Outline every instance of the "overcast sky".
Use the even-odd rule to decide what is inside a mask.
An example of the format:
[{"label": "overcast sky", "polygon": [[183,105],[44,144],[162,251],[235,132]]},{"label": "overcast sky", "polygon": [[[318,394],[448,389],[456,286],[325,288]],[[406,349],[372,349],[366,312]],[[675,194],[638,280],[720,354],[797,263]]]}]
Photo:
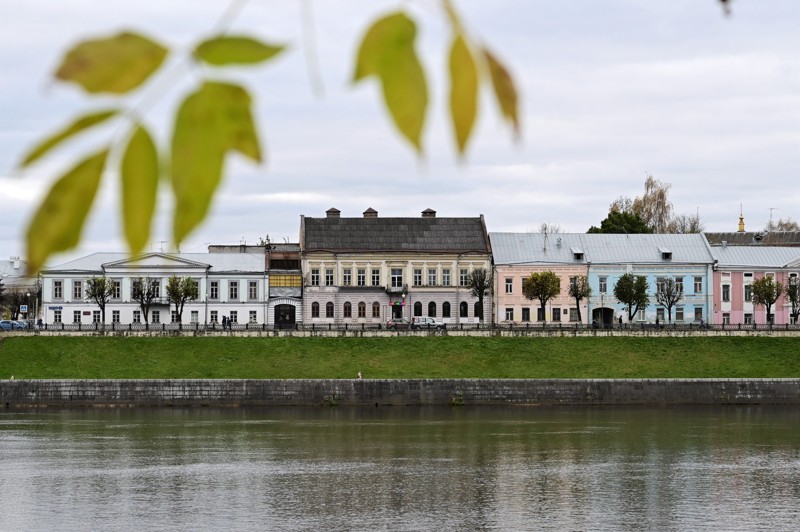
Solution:
[{"label": "overcast sky", "polygon": [[[677,213],[699,213],[708,231],[735,231],[741,203],[748,229],[762,229],[770,218],[800,218],[798,185],[800,174],[800,7],[798,0],[734,0],[731,15],[725,16],[717,0],[455,1],[470,31],[488,44],[513,71],[522,99],[522,140],[515,144],[490,95],[484,91],[477,127],[465,162],[458,163],[446,115],[445,52],[450,33],[435,0],[417,2],[256,0],[244,4],[230,30],[292,45],[291,51],[267,66],[232,70],[224,74],[250,88],[268,162],[259,167],[232,156],[208,220],[180,246],[184,252],[203,252],[208,243],[253,243],[268,235],[274,241],[297,241],[300,215],[322,216],[329,207],[339,208],[344,216],[358,216],[371,206],[382,216],[417,216],[428,207],[442,216],[485,216],[489,231],[532,231],[543,222],[558,224],[566,232],[583,232],[606,217],[609,204],[620,195],[639,196],[648,173],[672,186],[670,197]],[[76,41],[128,29],[142,32],[172,48],[171,71],[181,73],[183,52],[201,37],[211,35],[225,4],[216,0],[102,2],[95,0],[3,0],[0,16],[0,256],[25,255],[23,240],[27,221],[55,177],[84,154],[96,149],[109,132],[70,144],[20,176],[14,169],[24,151],[40,138],[85,111],[113,103],[112,98],[91,99],[74,86],[52,82],[52,74],[65,50]],[[404,5],[419,22],[418,46],[431,87],[423,161],[395,133],[380,102],[378,86],[372,80],[351,86],[355,49],[370,20]],[[108,171],[77,250],[51,259],[50,264],[97,251],[125,251],[118,217],[117,174]],[[171,88],[145,118],[162,142],[169,140],[174,103],[198,81],[198,68],[157,82]],[[163,193],[150,250],[169,249],[171,199]],[[306,53],[308,41],[313,41],[325,95],[314,96]],[[312,39],[303,38],[303,4],[312,6]]]}]

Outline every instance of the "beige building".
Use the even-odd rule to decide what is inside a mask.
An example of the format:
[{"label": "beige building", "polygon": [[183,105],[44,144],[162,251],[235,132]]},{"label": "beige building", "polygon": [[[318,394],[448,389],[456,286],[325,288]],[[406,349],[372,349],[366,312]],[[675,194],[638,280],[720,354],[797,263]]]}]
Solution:
[{"label": "beige building", "polygon": [[369,209],[360,217],[348,218],[340,216],[340,211],[332,207],[323,218],[301,217],[300,246],[304,288],[303,321],[305,325],[334,325],[377,326],[392,318],[435,317],[449,325],[472,324],[488,320],[491,312],[491,294],[484,297],[483,309],[467,287],[468,279],[472,272],[478,269],[491,273],[491,249],[483,217],[467,218],[438,218],[435,211],[426,209],[419,218],[381,218],[375,210]]}]

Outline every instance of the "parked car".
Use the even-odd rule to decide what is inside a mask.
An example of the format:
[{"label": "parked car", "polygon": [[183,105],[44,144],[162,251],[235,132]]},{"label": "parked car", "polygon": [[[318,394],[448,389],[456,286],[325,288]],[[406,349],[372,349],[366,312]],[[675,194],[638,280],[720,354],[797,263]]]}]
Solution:
[{"label": "parked car", "polygon": [[393,318],[388,320],[386,324],[386,328],[392,330],[410,329],[410,323],[407,319],[403,318]]},{"label": "parked car", "polygon": [[411,329],[444,329],[447,325],[434,317],[415,317],[411,325]]},{"label": "parked car", "polygon": [[0,320],[0,330],[15,330],[24,328],[18,322],[11,320]]}]

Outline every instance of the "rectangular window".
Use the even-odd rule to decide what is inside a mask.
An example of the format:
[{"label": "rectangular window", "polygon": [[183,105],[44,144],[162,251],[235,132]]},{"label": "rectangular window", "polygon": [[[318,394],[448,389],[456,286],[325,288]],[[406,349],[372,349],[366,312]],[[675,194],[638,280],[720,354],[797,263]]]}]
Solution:
[{"label": "rectangular window", "polygon": [[525,322],[529,322],[530,320],[530,308],[524,307],[522,309],[522,321]]},{"label": "rectangular window", "polygon": [[752,286],[751,284],[747,284],[745,285],[744,286],[744,301],[747,302],[752,302]]},{"label": "rectangular window", "polygon": [[391,268],[391,287],[403,287],[403,282],[402,269],[398,268]]},{"label": "rectangular window", "polygon": [[257,323],[257,311],[253,310],[252,310],[250,311],[249,312],[249,324],[253,324]]},{"label": "rectangular window", "polygon": [[726,325],[730,324],[730,314],[728,313],[723,313],[722,322],[725,326]]},{"label": "rectangular window", "polygon": [[744,316],[744,324],[752,324],[753,322],[753,314],[749,313],[745,313]]},{"label": "rectangular window", "polygon": [[238,311],[230,311],[229,320],[230,318],[231,323],[235,323],[234,324],[238,323]]},{"label": "rectangular window", "polygon": [[343,269],[343,277],[342,282],[343,286],[351,286],[352,280],[352,270],[348,268],[349,269]]},{"label": "rectangular window", "polygon": [[728,284],[723,284],[722,287],[722,301],[725,302],[730,302],[730,285]]},{"label": "rectangular window", "polygon": [[152,310],[152,323],[156,324],[160,323],[160,311],[158,311],[154,310],[153,312]]},{"label": "rectangular window", "polygon": [[661,322],[663,323],[665,318],[665,309],[663,308],[657,308],[657,319]]},{"label": "rectangular window", "polygon": [[361,301],[358,305],[358,317],[361,318],[365,318],[366,316],[366,304],[362,302]]},{"label": "rectangular window", "polygon": [[334,273],[333,269],[326,269],[325,272],[325,285],[328,286],[333,286],[334,284]]},{"label": "rectangular window", "polygon": [[538,306],[537,311],[537,321],[541,322],[546,320],[545,319],[545,310]]},{"label": "rectangular window", "polygon": [[698,294],[702,293],[702,277],[698,276],[694,277],[694,294]]},{"label": "rectangular window", "polygon": [[696,322],[700,322],[703,317],[703,311],[702,307],[696,307],[694,310],[694,321]]},{"label": "rectangular window", "polygon": [[561,308],[555,306],[552,310],[552,321],[556,322],[560,322],[561,321],[561,317],[562,311],[561,313]]},{"label": "rectangular window", "polygon": [[315,302],[315,303],[312,304],[311,309],[311,317],[314,318],[319,318],[319,304]]},{"label": "rectangular window", "polygon": [[73,323],[81,323],[81,311],[76,310],[74,311],[73,312]]},{"label": "rectangular window", "polygon": [[116,324],[120,323],[120,311],[118,310],[113,310],[112,313],[112,323]]},{"label": "rectangular window", "polygon": [[62,311],[60,310],[55,310],[54,313],[54,323],[61,323],[62,319]]},{"label": "rectangular window", "polygon": [[176,311],[175,310],[171,310],[170,313],[170,323],[177,323],[178,321],[178,315]]},{"label": "rectangular window", "polygon": [[372,286],[380,286],[381,282],[380,269],[372,269],[371,272],[371,280]]},{"label": "rectangular window", "polygon": [[58,300],[63,298],[63,282],[61,281],[53,281],[53,298]]},{"label": "rectangular window", "polygon": [[434,269],[429,269],[428,272],[428,286],[436,286],[437,282],[436,281],[436,270]]},{"label": "rectangular window", "polygon": [[82,281],[73,281],[73,300],[80,301],[84,299],[84,297],[82,285]]},{"label": "rectangular window", "polygon": [[640,321],[645,321],[646,319],[646,314],[644,308],[637,313],[637,320]]},{"label": "rectangular window", "polygon": [[675,283],[676,291],[681,294],[683,294],[684,285],[683,284],[683,277],[676,277],[675,279]]},{"label": "rectangular window", "polygon": [[258,281],[248,281],[248,300],[254,301],[258,299]]},{"label": "rectangular window", "polygon": [[666,281],[666,277],[657,277],[656,281],[656,285],[657,293],[663,293]]},{"label": "rectangular window", "polygon": [[599,278],[599,292],[603,294],[607,293],[607,278],[606,276],[602,276],[600,277]]},{"label": "rectangular window", "polygon": [[133,313],[133,323],[141,323],[141,311],[137,310],[134,310]]},{"label": "rectangular window", "polygon": [[579,321],[578,316],[578,308],[569,308],[569,318],[571,322],[575,322]]},{"label": "rectangular window", "polygon": [[190,318],[190,322],[194,324],[198,323],[199,321],[199,311],[196,310],[192,310],[191,313]]},{"label": "rectangular window", "polygon": [[357,283],[359,287],[364,287],[366,284],[366,270],[364,269],[358,269],[357,272]]},{"label": "rectangular window", "polygon": [[219,298],[219,281],[210,281],[210,291],[209,298],[213,300],[218,300]]},{"label": "rectangular window", "polygon": [[112,282],[113,286],[112,299],[120,300],[121,296],[121,281],[117,280],[113,280]]},{"label": "rectangular window", "polygon": [[413,285],[416,286],[421,286],[422,284],[422,269],[414,269],[413,272]]},{"label": "rectangular window", "polygon": [[334,307],[333,303],[327,303],[326,306],[326,318],[334,318]]},{"label": "rectangular window", "polygon": [[352,307],[350,302],[346,302],[343,307],[343,317],[346,318],[351,318],[352,316]]},{"label": "rectangular window", "polygon": [[675,309],[675,320],[679,322],[680,322],[684,321],[684,308],[681,306],[676,306]]},{"label": "rectangular window", "polygon": [[508,321],[513,321],[514,319],[514,309],[512,308],[506,308],[505,311],[505,320]]},{"label": "rectangular window", "polygon": [[459,282],[459,286],[463,287],[467,286],[468,280],[468,269],[461,269],[460,272]]},{"label": "rectangular window", "polygon": [[448,269],[443,269],[442,272],[442,285],[445,286],[450,286],[451,284],[451,279],[450,270]]},{"label": "rectangular window", "polygon": [[239,294],[238,296],[238,291],[239,285],[238,281],[229,281],[229,298],[228,296],[229,301],[234,301],[238,300]]},{"label": "rectangular window", "polygon": [[320,282],[320,273],[319,269],[312,269],[311,272],[311,285],[314,286],[319,286]]},{"label": "rectangular window", "polygon": [[505,294],[509,294],[513,293],[513,279],[511,278],[505,278]]},{"label": "rectangular window", "polygon": [[92,324],[96,324],[101,322],[101,312],[98,310],[96,310],[92,312]]},{"label": "rectangular window", "polygon": [[218,311],[214,310],[210,311],[210,323],[215,324],[219,323],[218,316]]},{"label": "rectangular window", "polygon": [[378,302],[374,302],[372,306],[372,317],[375,318],[380,318],[380,306]]},{"label": "rectangular window", "polygon": [[154,280],[152,281],[153,293],[155,298],[159,298],[160,296],[160,291],[161,281],[159,280]]}]

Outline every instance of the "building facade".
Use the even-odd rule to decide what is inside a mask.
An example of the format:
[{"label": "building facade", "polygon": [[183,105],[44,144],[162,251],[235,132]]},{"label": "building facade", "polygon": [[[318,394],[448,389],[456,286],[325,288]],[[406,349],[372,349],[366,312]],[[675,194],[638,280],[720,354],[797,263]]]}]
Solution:
[{"label": "building facade", "polygon": [[325,218],[301,217],[300,246],[304,288],[303,321],[307,324],[378,325],[392,318],[437,317],[447,324],[476,323],[490,319],[491,296],[487,293],[482,307],[467,287],[469,277],[477,268],[491,273],[491,249],[483,217],[469,218],[436,218],[436,212],[428,209],[418,218],[380,218],[375,210],[369,209],[359,218],[342,218],[338,209],[329,209]]}]

